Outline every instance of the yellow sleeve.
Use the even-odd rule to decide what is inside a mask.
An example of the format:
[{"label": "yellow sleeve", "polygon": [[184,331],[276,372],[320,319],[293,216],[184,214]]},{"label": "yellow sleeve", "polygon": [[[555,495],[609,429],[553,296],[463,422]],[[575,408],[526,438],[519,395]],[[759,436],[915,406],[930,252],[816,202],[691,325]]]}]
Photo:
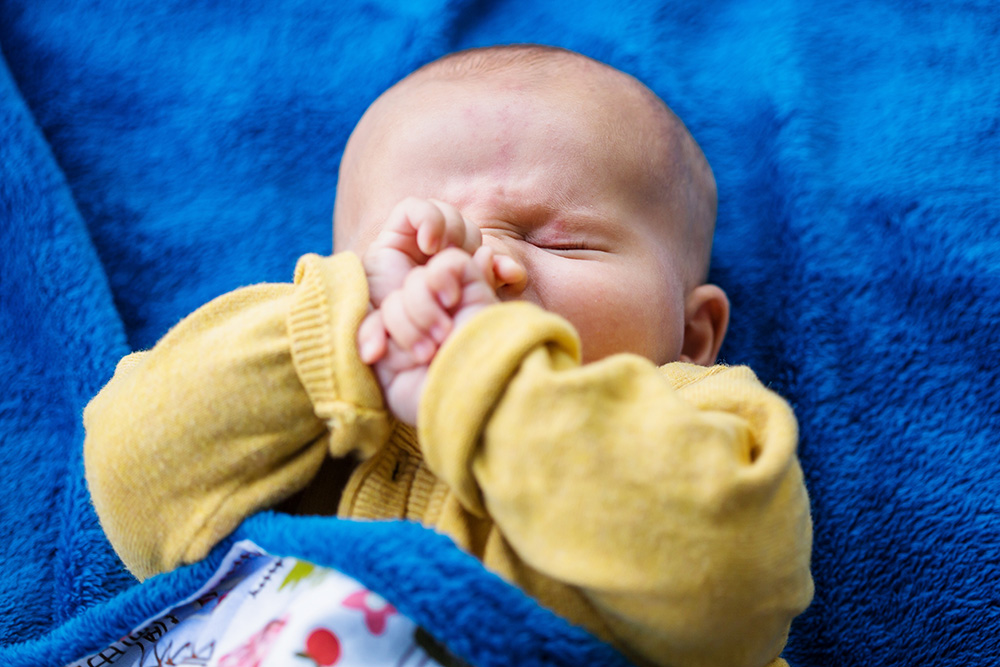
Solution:
[{"label": "yellow sleeve", "polygon": [[388,420],[375,377],[356,355],[355,335],[367,307],[367,284],[358,258],[344,253],[331,258],[303,256],[296,270],[295,284],[268,284],[243,288],[216,299],[185,318],[150,350],[123,358],[112,379],[85,409],[85,465],[88,484],[102,527],[124,563],[140,579],[201,558],[250,514],[275,504],[307,485],[327,455],[370,454],[388,438]]},{"label": "yellow sleeve", "polygon": [[641,357],[621,354],[581,367],[576,333],[565,320],[526,303],[506,303],[484,310],[443,347],[431,367],[419,415],[420,440],[429,466],[449,485],[470,512],[491,517],[514,550],[528,565],[549,577],[579,588],[599,613],[614,642],[644,664],[762,666],[777,658],[785,642],[792,619],[808,605],[813,591],[810,572],[811,528],[808,499],[796,455],[797,424],[787,403],[761,385],[749,369],[669,364],[661,369]]}]

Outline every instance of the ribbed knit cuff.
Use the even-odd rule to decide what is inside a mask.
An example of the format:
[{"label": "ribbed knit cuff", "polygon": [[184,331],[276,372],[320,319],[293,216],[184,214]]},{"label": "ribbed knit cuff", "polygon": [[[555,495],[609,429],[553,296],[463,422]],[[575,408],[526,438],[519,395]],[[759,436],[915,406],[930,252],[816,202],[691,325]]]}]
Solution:
[{"label": "ribbed knit cuff", "polygon": [[308,254],[299,259],[295,274],[295,292],[287,323],[295,368],[313,404],[316,415],[326,423],[331,433],[330,451],[333,456],[343,456],[353,451],[368,457],[387,441],[391,432],[390,422],[375,375],[359,358],[356,341],[357,330],[367,311],[369,296],[364,272],[359,258],[350,252],[329,257]]}]

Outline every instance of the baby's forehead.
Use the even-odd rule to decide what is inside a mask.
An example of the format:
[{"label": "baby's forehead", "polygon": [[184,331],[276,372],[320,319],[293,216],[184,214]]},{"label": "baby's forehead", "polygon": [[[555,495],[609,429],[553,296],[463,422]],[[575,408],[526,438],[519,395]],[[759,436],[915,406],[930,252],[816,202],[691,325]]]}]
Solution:
[{"label": "baby's forehead", "polygon": [[488,72],[420,71],[391,90],[379,102],[381,113],[375,114],[380,133],[388,134],[397,129],[403,132],[412,131],[427,119],[433,120],[447,108],[462,104],[471,115],[484,109],[502,109],[511,121],[511,131],[517,131],[517,121],[532,122],[571,123],[608,145],[614,153],[650,154],[650,159],[674,153],[679,132],[684,132],[683,126],[660,99],[634,78],[599,63],[568,61],[542,71],[523,65]]},{"label": "baby's forehead", "polygon": [[[435,159],[434,166],[454,165],[461,168],[465,156],[494,155],[498,166],[538,147],[548,147],[561,158],[565,170],[585,178],[588,173],[604,170],[633,176],[618,183],[624,188],[645,186],[662,193],[678,161],[682,159],[669,119],[634,90],[626,96],[627,84],[591,72],[558,81],[526,82],[505,72],[503,76],[445,77],[426,77],[401,92],[385,110],[382,121],[370,128],[373,150],[361,157],[370,169],[383,172],[427,168],[428,160]],[[515,163],[524,168],[529,163]]]}]

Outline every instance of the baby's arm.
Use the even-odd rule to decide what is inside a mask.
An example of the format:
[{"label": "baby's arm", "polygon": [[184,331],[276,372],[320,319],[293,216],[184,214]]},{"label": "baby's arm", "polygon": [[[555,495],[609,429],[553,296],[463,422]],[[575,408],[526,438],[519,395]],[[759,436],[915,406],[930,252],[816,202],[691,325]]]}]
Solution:
[{"label": "baby's arm", "polygon": [[472,513],[492,518],[513,549],[531,568],[581,591],[618,645],[651,664],[763,665],[778,656],[792,620],[808,604],[812,591],[809,563],[811,540],[809,505],[796,455],[797,424],[786,402],[764,388],[748,369],[670,364],[662,369],[637,356],[623,354],[581,367],[576,334],[565,320],[524,302],[498,304],[477,314],[440,349],[428,374],[417,422],[427,463]]},{"label": "baby's arm", "polygon": [[[812,590],[809,566],[811,531],[808,502],[795,454],[797,424],[787,404],[762,386],[748,369],[670,364],[662,370],[634,355],[620,355],[581,367],[575,333],[565,320],[525,303],[496,304],[485,251],[474,258],[454,249],[437,255],[423,268],[414,270],[364,323],[358,338],[382,338],[384,353],[374,362],[390,409],[400,418],[418,425],[426,460],[471,513],[491,517],[516,553],[534,570],[580,590],[598,614],[609,637],[642,661],[657,664],[764,665],[779,655],[791,621],[808,604]],[[430,331],[437,325],[450,333],[440,349]],[[453,307],[457,284],[463,285],[463,295]]]},{"label": "baby's arm", "polygon": [[113,378],[85,409],[85,461],[88,484],[103,527],[116,551],[131,571],[141,579],[201,558],[247,516],[278,503],[306,486],[327,456],[369,455],[385,442],[389,433],[389,419],[376,378],[358,356],[356,345],[358,326],[371,307],[400,285],[407,272],[447,246],[478,248],[482,237],[451,206],[408,198],[392,211],[385,230],[362,260],[347,252],[330,258],[306,255],[297,266],[295,284],[261,285],[236,290],[191,313],[150,350],[125,357]]},{"label": "baby's arm", "polygon": [[257,285],[229,293],[195,311],[170,331],[153,349],[123,359],[114,377],[88,405],[84,417],[86,436],[84,451],[88,485],[103,528],[122,560],[140,579],[198,559],[253,512],[274,505],[307,485],[328,455],[370,454],[388,438],[389,422],[375,377],[356,355],[355,336],[369,302],[362,262],[352,254],[331,257],[305,256],[298,264],[295,284]]}]

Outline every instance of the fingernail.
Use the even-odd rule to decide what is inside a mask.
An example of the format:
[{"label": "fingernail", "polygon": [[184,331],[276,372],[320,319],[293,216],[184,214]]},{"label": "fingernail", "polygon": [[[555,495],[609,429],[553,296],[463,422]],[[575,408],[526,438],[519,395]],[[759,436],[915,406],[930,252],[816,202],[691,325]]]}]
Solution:
[{"label": "fingernail", "polygon": [[438,344],[444,341],[447,335],[447,331],[445,327],[439,324],[434,324],[430,329],[430,335]]},{"label": "fingernail", "polygon": [[446,308],[452,308],[455,304],[455,299],[452,293],[447,291],[442,290],[442,291],[437,292],[437,298],[439,302],[442,306]]}]

